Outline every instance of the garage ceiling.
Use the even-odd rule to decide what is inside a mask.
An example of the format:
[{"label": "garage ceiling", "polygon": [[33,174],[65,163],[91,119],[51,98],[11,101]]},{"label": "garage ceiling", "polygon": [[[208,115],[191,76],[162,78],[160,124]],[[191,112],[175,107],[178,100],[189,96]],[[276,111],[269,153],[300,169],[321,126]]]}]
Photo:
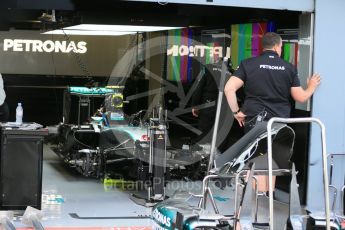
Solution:
[{"label": "garage ceiling", "polygon": [[[288,11],[248,8],[232,7],[179,4],[159,4],[155,2],[113,1],[106,0],[90,1],[86,2],[82,0],[47,0],[43,1],[39,0],[7,0],[9,18],[10,26],[19,29],[39,29],[43,27],[62,27],[80,24],[117,24],[175,26],[202,26],[213,27],[228,26],[232,24],[249,22],[266,21],[275,21],[280,28],[292,28],[298,26],[298,19],[299,11]],[[50,25],[49,21],[42,17],[42,13],[51,14],[53,8],[56,13],[57,23]]]}]

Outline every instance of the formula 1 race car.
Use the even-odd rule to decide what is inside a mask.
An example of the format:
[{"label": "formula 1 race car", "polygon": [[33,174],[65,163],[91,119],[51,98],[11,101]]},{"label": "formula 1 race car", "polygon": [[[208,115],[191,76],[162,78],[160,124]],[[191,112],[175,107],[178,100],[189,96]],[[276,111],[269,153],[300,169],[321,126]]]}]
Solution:
[{"label": "formula 1 race car", "polygon": [[[147,176],[150,146],[150,138],[148,132],[150,128],[149,122],[143,122],[141,119],[143,111],[139,111],[128,118],[128,124],[123,123],[109,127],[101,125],[101,117],[93,117],[94,121],[88,124],[78,125],[62,124],[59,128],[59,139],[58,144],[53,150],[60,155],[67,164],[83,175],[89,177],[102,178],[106,176],[115,177],[119,177],[130,180],[145,180]],[[207,146],[193,145],[195,146],[185,145],[182,148],[175,148],[167,144],[166,149],[166,153],[168,173],[168,178],[180,178],[187,177],[191,179],[201,178],[206,170],[208,152],[204,150]]]}]

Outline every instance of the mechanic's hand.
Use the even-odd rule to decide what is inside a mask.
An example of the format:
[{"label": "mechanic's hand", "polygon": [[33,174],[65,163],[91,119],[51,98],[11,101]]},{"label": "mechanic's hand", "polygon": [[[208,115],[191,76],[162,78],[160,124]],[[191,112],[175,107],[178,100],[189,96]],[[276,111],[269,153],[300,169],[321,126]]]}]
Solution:
[{"label": "mechanic's hand", "polygon": [[197,108],[192,108],[192,114],[194,117],[198,117],[199,111]]},{"label": "mechanic's hand", "polygon": [[242,127],[244,126],[244,123],[246,115],[241,111],[239,112],[235,115],[234,116],[234,117],[238,122],[241,128]]},{"label": "mechanic's hand", "polygon": [[320,74],[316,73],[317,74],[313,74],[309,79],[308,77],[307,84],[308,88],[310,87],[315,90],[321,82],[321,78]]}]

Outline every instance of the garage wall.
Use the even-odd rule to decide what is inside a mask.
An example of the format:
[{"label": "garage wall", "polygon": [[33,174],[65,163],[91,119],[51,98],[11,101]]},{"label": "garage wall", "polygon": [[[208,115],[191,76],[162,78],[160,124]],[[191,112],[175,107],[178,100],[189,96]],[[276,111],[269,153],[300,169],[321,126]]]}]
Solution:
[{"label": "garage wall", "polygon": [[[135,56],[135,49],[129,49],[136,45],[136,35],[110,36],[89,36],[75,35],[65,36],[61,35],[41,34],[42,31],[14,30],[8,31],[0,31],[0,72],[6,74],[29,74],[52,75],[104,76],[123,77],[128,75],[128,65],[122,65],[123,69],[115,68],[117,63],[122,60],[125,53],[129,60],[133,60]],[[59,45],[53,45],[57,42],[65,42],[67,49],[61,50],[55,48]],[[77,47],[74,49],[72,45],[78,46],[79,42],[83,42],[85,47],[83,52],[79,52]],[[34,44],[38,43],[49,42],[45,48],[36,49]],[[13,46],[5,45],[13,42]],[[32,43],[26,44],[30,41]]]},{"label": "garage wall", "polygon": [[[270,9],[291,10],[312,12],[314,8],[314,0],[288,0],[290,1],[282,0],[259,0],[261,1],[253,0],[240,1],[236,0],[189,0],[188,3],[189,4],[216,5],[225,6],[243,7],[256,8]],[[177,3],[186,4],[186,0],[160,0],[162,1],[154,0],[126,0],[129,1],[152,2],[163,4],[170,3]]]},{"label": "garage wall", "polygon": [[[332,0],[331,3],[327,0],[317,0],[315,6],[315,26],[314,49],[314,72],[318,72],[322,74],[322,83],[313,98],[312,116],[320,119],[326,125],[327,147],[328,153],[345,153],[345,132],[345,75],[343,70],[345,61],[343,56],[345,52],[344,40],[345,34],[344,28],[345,16],[344,12],[345,6],[345,1],[341,0]],[[307,204],[309,209],[314,210],[322,209],[324,207],[322,181],[321,153],[320,142],[320,131],[317,126],[313,126],[311,134],[310,153],[308,190],[307,199]],[[337,184],[338,190],[338,198],[337,207],[340,208],[340,187],[344,184],[345,166],[345,161],[336,157],[333,175],[333,183]]]}]

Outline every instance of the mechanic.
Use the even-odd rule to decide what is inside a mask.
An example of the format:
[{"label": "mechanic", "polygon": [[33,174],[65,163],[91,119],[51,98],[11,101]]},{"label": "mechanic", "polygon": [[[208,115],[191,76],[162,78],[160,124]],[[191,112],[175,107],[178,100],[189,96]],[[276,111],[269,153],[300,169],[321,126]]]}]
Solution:
[{"label": "mechanic", "polygon": [[[224,92],[227,98],[228,103],[232,111],[235,118],[241,127],[245,126],[245,132],[248,132],[259,121],[268,120],[273,117],[281,117],[286,118],[290,117],[292,99],[302,103],[307,101],[312,95],[320,83],[321,79],[320,74],[313,74],[308,80],[306,89],[302,89],[298,76],[297,69],[290,63],[280,58],[282,47],[282,38],[277,33],[269,32],[263,36],[262,40],[263,52],[260,56],[247,59],[242,61],[240,65],[226,84]],[[236,91],[244,86],[245,97],[243,106],[240,109],[237,100]]]},{"label": "mechanic", "polygon": [[9,109],[7,104],[5,100],[6,98],[6,94],[4,90],[4,85],[2,76],[0,73],[0,122],[7,122],[9,117]]},{"label": "mechanic", "polygon": [[[197,142],[200,144],[210,143],[212,138],[212,132],[215,120],[216,110],[217,106],[217,102],[219,91],[219,85],[221,76],[222,62],[223,62],[220,58],[215,64],[209,64],[204,67],[204,73],[202,77],[196,82],[197,86],[194,91],[192,97],[191,103],[192,109],[192,115],[198,119],[198,128],[202,133],[197,138],[195,142]],[[228,79],[231,75],[231,63],[228,63],[228,70],[226,76]]]},{"label": "mechanic", "polygon": [[[228,81],[225,86],[224,92],[231,110],[232,110],[234,117],[238,122],[240,126],[244,128],[245,133],[249,132],[258,122],[266,121],[273,117],[281,117],[286,118],[290,117],[292,103],[292,99],[302,103],[307,101],[313,94],[322,80],[319,74],[313,74],[307,81],[307,89],[302,89],[298,76],[297,69],[290,63],[280,58],[282,50],[282,38],[277,33],[269,32],[263,35],[262,42],[263,52],[260,56],[247,59],[242,61],[240,65]],[[267,176],[261,176],[257,178],[258,180],[258,190],[261,192],[268,192],[268,180]],[[236,95],[236,91],[243,87],[245,96],[243,106],[239,107]],[[260,162],[259,156],[255,162]],[[261,157],[261,162],[267,162],[267,160],[262,161]],[[275,178],[272,180],[275,182]]]}]

